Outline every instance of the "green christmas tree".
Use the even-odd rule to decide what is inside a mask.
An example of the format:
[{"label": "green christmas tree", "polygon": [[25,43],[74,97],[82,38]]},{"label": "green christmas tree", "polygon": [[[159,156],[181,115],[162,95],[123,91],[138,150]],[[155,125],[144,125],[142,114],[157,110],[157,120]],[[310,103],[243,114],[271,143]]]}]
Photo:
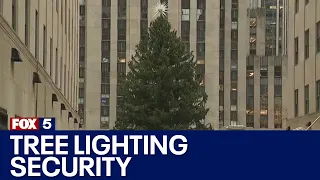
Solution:
[{"label": "green christmas tree", "polygon": [[204,123],[204,119],[209,109],[204,108],[207,98],[206,92],[200,91],[200,84],[201,80],[200,76],[196,74],[196,62],[193,57],[192,53],[186,51],[185,45],[176,34],[176,31],[171,31],[171,26],[164,14],[160,16],[152,22],[146,36],[141,40],[136,49],[135,54],[129,64],[130,70],[125,79],[120,86],[120,95],[122,99],[119,103],[120,110],[117,113],[118,118],[116,122],[115,129],[122,130],[177,130],[200,129],[211,129],[210,125]]}]

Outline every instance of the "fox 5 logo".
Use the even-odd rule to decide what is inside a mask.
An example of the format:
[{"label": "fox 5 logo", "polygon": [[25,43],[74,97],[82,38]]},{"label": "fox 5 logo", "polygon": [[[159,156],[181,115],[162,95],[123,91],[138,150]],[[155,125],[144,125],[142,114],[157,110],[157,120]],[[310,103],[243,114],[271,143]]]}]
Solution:
[{"label": "fox 5 logo", "polygon": [[46,131],[51,130],[55,130],[55,118],[37,118],[27,117],[25,118],[10,118],[10,130],[22,130],[27,131],[44,130]]}]

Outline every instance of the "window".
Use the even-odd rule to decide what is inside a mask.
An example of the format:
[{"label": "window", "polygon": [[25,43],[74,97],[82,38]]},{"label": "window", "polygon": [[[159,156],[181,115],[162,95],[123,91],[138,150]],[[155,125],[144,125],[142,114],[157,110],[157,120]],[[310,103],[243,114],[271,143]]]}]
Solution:
[{"label": "window", "polygon": [[125,42],[126,38],[126,20],[124,19],[119,19],[118,22],[118,40],[124,40]]},{"label": "window", "polygon": [[58,66],[59,68],[58,61],[58,50],[56,47],[55,54],[55,83],[57,87],[58,85],[58,77],[59,79],[58,74],[58,68],[59,70]]},{"label": "window", "polygon": [[140,26],[141,30],[140,28],[140,33],[141,39],[149,37],[148,36],[148,20],[141,20],[140,22]]},{"label": "window", "polygon": [[230,115],[231,123],[235,123],[233,124],[231,125],[236,125],[238,120],[237,113],[237,111],[231,111]]},{"label": "window", "polygon": [[43,26],[43,66],[46,70],[47,66],[46,68],[47,64],[47,37],[46,26]]},{"label": "window", "polygon": [[197,41],[200,42],[204,42],[205,40],[205,22],[203,21],[198,21],[197,24]]},{"label": "window", "polygon": [[275,85],[274,83],[275,86],[274,87],[274,96],[277,97],[282,97],[282,78],[275,78],[274,81]]},{"label": "window", "polygon": [[197,43],[197,58],[200,59],[205,59],[205,43]]},{"label": "window", "polygon": [[38,11],[36,11],[35,14],[35,58],[38,59],[39,47],[39,22],[38,15]]},{"label": "window", "polygon": [[247,115],[246,124],[247,127],[254,127],[254,116],[252,115]]},{"label": "window", "polygon": [[299,95],[298,97],[299,93],[298,95],[298,90],[297,88],[294,92],[294,113],[295,117],[298,117],[299,114],[298,109],[299,103],[298,105],[299,101],[298,102]]},{"label": "window", "polygon": [[101,94],[110,94],[110,85],[108,84],[101,84]]},{"label": "window", "polygon": [[84,88],[79,88],[79,98],[84,98]]},{"label": "window", "polygon": [[141,38],[139,39],[143,40],[147,38],[148,34],[148,0],[141,0],[140,13],[140,36]]},{"label": "window", "polygon": [[268,128],[268,115],[260,115],[260,128]]},{"label": "window", "polygon": [[237,91],[231,91],[231,106],[237,106]]},{"label": "window", "polygon": [[206,0],[197,0],[197,20],[200,21],[204,21],[205,19],[205,14],[206,4]]},{"label": "window", "polygon": [[126,17],[126,7],[127,1],[125,0],[118,0],[118,19],[125,19]]},{"label": "window", "polygon": [[320,81],[319,79],[316,83],[316,105],[317,111],[320,111]]},{"label": "window", "polygon": [[231,12],[231,21],[233,22],[237,22],[238,20],[238,9],[232,9]]},{"label": "window", "polygon": [[52,74],[53,76],[53,42],[51,37],[50,39],[50,53],[49,57],[50,59],[50,63],[49,74],[52,78],[53,80]]},{"label": "window", "polygon": [[110,19],[111,17],[111,0],[102,0],[102,17],[103,19],[107,18],[105,19]]},{"label": "window", "polygon": [[28,48],[29,46],[29,24],[30,12],[29,7],[30,9],[30,4],[29,0],[25,0],[25,43]]},{"label": "window", "polygon": [[231,71],[231,81],[237,81],[238,76],[237,71],[233,71],[235,70]]},{"label": "window", "polygon": [[249,96],[248,94],[247,99],[247,110],[249,110],[253,111],[254,107],[254,97],[253,96]]},{"label": "window", "polygon": [[17,16],[18,18],[17,13],[17,2],[16,0],[12,0],[12,26],[13,30],[17,31]]},{"label": "window", "polygon": [[[105,40],[110,40],[110,32],[111,26],[110,21],[112,20],[108,19],[103,19],[102,22],[102,39]],[[83,33],[85,30],[85,28],[83,28]],[[84,33],[83,35],[85,35]]]},{"label": "window", "polygon": [[306,85],[304,89],[305,93],[304,91],[305,97],[305,114],[309,114],[309,85]]},{"label": "window", "polygon": [[181,40],[184,41],[189,41],[190,39],[190,21],[182,21],[181,24]]},{"label": "window", "polygon": [[305,46],[304,52],[305,50],[305,59],[308,59],[309,57],[309,30],[306,30],[305,32],[305,36],[304,43],[305,41],[304,45],[305,43],[304,47]]},{"label": "window", "polygon": [[295,13],[298,13],[299,11],[299,0],[295,0]]},{"label": "window", "polygon": [[101,105],[104,106],[109,106],[109,98],[101,98]]},{"label": "window", "polygon": [[[80,5],[80,16],[84,16],[85,14],[85,6],[84,5]],[[61,8],[62,10],[62,7]],[[62,19],[61,20],[62,22]]]},{"label": "window", "polygon": [[85,68],[84,67],[80,67],[79,70],[79,78],[84,78],[85,76]]},{"label": "window", "polygon": [[65,97],[66,95],[67,90],[66,92],[67,86],[67,72],[66,63],[64,66],[64,77],[63,75],[64,79],[64,90],[63,88],[64,92],[63,90]]},{"label": "window", "polygon": [[60,61],[60,76],[59,87],[61,91],[62,89],[63,75],[63,61],[61,56]]},{"label": "window", "polygon": [[190,9],[182,9],[182,13],[181,17],[182,15],[181,20],[184,21],[189,21],[190,19]]},{"label": "window", "polygon": [[316,44],[317,52],[320,52],[320,20],[316,25]]},{"label": "window", "polygon": [[309,0],[305,0],[305,4],[306,6],[309,2]]},{"label": "window", "polygon": [[223,91],[219,91],[219,106],[224,106],[224,92]]},{"label": "window", "polygon": [[110,63],[102,63],[101,66],[101,74],[102,72],[101,76],[102,80],[101,78],[101,83],[105,84],[109,84],[110,82]]},{"label": "window", "polygon": [[274,76],[277,77],[281,77],[282,75],[282,67],[274,67]]},{"label": "window", "polygon": [[297,36],[294,41],[294,45],[295,49],[294,60],[296,66],[299,62],[299,40]]},{"label": "window", "polygon": [[254,96],[254,78],[253,77],[249,77],[248,79],[247,77],[247,96]]},{"label": "window", "polygon": [[139,18],[144,19],[148,19],[148,0],[141,0],[140,3],[141,4],[140,7],[140,13],[141,17]]},{"label": "window", "polygon": [[109,106],[101,106],[101,117],[108,117],[109,115]]},{"label": "window", "polygon": [[118,41],[117,48],[117,52],[121,52],[125,53],[126,51],[126,42],[124,41]]},{"label": "window", "polygon": [[268,94],[268,78],[266,77],[261,77],[260,80],[260,96],[263,96]]}]

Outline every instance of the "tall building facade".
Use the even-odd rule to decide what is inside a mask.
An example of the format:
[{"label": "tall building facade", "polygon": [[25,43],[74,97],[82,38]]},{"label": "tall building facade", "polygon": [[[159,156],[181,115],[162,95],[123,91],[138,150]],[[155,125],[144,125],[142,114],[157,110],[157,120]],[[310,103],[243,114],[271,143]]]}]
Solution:
[{"label": "tall building facade", "polygon": [[[288,24],[288,60],[288,77],[286,85],[285,96],[286,102],[285,106],[288,107],[288,115],[287,128],[291,129],[299,127],[306,127],[313,123],[320,115],[320,68],[319,64],[320,60],[320,2],[317,0],[289,0],[285,1],[288,5],[288,15],[289,19]],[[320,121],[319,121],[313,125],[313,129],[320,129]]]},{"label": "tall building facade", "polygon": [[284,14],[285,10],[283,1],[279,0],[250,0],[246,1],[234,0],[220,0],[220,43],[219,47],[220,51],[219,56],[219,115],[220,129],[229,128],[233,126],[238,130],[241,126],[245,129],[283,129],[286,114],[282,98],[283,90],[283,82],[286,76],[286,69],[287,59],[285,47],[286,47],[286,34],[284,34],[285,22],[286,22]]},{"label": "tall building facade", "polygon": [[76,110],[78,107],[78,65],[78,42],[79,4],[78,0],[0,0],[0,91],[0,122],[3,129],[8,128],[8,119],[11,117],[56,117],[56,128],[65,130],[68,129],[79,129],[79,116]]},{"label": "tall building facade", "polygon": [[[84,126],[88,129],[108,129],[113,127],[116,120],[117,102],[121,100],[121,96],[118,92],[118,82],[128,70],[128,63],[136,45],[144,35],[150,23],[154,18],[154,6],[159,2],[168,4],[168,19],[189,50],[193,51],[198,64],[197,72],[205,77],[201,85],[208,95],[207,107],[210,108],[205,122],[212,124],[215,129],[221,129],[230,125],[241,125],[256,128],[282,128],[282,119],[280,123],[274,121],[275,111],[278,107],[282,109],[282,76],[286,62],[285,50],[283,0],[222,0],[218,1],[206,0],[177,0],[173,1],[157,0],[88,0],[82,2],[80,29],[80,45],[80,106],[84,121]],[[279,105],[275,106],[275,100]]]}]

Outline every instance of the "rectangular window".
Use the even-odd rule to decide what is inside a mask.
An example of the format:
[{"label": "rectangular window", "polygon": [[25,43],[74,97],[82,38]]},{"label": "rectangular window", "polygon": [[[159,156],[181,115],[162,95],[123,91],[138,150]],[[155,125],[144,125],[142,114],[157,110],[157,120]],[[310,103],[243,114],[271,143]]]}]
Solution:
[{"label": "rectangular window", "polygon": [[304,90],[305,92],[304,91],[305,95],[305,114],[309,114],[309,85],[306,85]]},{"label": "rectangular window", "polygon": [[66,94],[67,86],[67,69],[65,64],[64,66],[64,94],[66,97],[67,92]]},{"label": "rectangular window", "polygon": [[235,70],[231,71],[231,81],[237,81],[238,76],[237,71],[233,71]]},{"label": "rectangular window", "polygon": [[305,54],[305,59],[308,59],[309,57],[309,30],[306,30],[305,32],[305,36],[304,43],[305,41],[304,45],[305,43],[305,50],[304,48]]},{"label": "rectangular window", "polygon": [[109,115],[109,106],[101,106],[101,117],[108,117]]},{"label": "rectangular window", "polygon": [[231,125],[237,125],[238,118],[237,113],[237,111],[231,111],[230,113]]},{"label": "rectangular window", "polygon": [[295,13],[298,13],[299,11],[299,0],[295,0]]},{"label": "rectangular window", "polygon": [[299,103],[298,99],[299,99],[298,89],[297,88],[294,92],[294,113],[295,117],[298,117],[299,113],[298,108],[299,104],[297,103]]},{"label": "rectangular window", "polygon": [[246,126],[249,127],[254,127],[254,116],[252,115],[247,115]]},{"label": "rectangular window", "polygon": [[118,0],[118,19],[125,19],[126,17],[126,7],[127,1],[125,0]]},{"label": "rectangular window", "polygon": [[141,37],[140,39],[142,40],[146,38],[148,34],[147,35],[148,31],[148,0],[141,0],[140,3],[141,3],[140,10],[140,37]]},{"label": "rectangular window", "polygon": [[237,91],[231,91],[230,97],[231,95],[230,99],[231,97],[231,106],[237,106]]},{"label": "rectangular window", "polygon": [[62,87],[63,77],[63,66],[64,68],[63,63],[62,56],[60,59],[60,77],[59,86],[61,91],[62,91]]},{"label": "rectangular window", "polygon": [[53,42],[51,37],[50,39],[50,57],[49,55],[50,61],[50,66],[49,70],[50,68],[49,74],[53,80],[52,73],[53,75]]},{"label": "rectangular window", "polygon": [[126,39],[126,20],[124,19],[119,19],[118,22],[118,40],[120,40],[125,41]]},{"label": "rectangular window", "polygon": [[43,66],[45,69],[46,71],[47,67],[47,37],[46,26],[43,26]]},{"label": "rectangular window", "polygon": [[28,48],[29,46],[29,27],[30,29],[29,25],[30,11],[29,7],[30,9],[30,2],[29,0],[25,0],[25,43]]},{"label": "rectangular window", "polygon": [[189,42],[190,38],[190,21],[182,21],[181,24],[181,39],[182,41],[186,41]]},{"label": "rectangular window", "polygon": [[274,81],[274,96],[277,97],[282,97],[282,78],[275,78]]},{"label": "rectangular window", "polygon": [[38,57],[39,51],[39,22],[38,11],[36,11],[35,16],[35,58],[38,59],[39,55]]},{"label": "rectangular window", "polygon": [[105,19],[110,19],[111,17],[111,0],[102,0],[102,18]]},{"label": "rectangular window", "polygon": [[148,19],[148,0],[140,0],[140,5],[141,3],[140,8],[140,18],[143,19]]},{"label": "rectangular window", "polygon": [[294,41],[294,51],[295,49],[294,60],[296,66],[299,62],[299,40],[297,36]]},{"label": "rectangular window", "polygon": [[205,16],[206,4],[206,0],[197,0],[197,20],[200,21],[204,21],[206,17]]},{"label": "rectangular window", "polygon": [[197,58],[200,59],[205,59],[205,43],[197,43]]},{"label": "rectangular window", "polygon": [[315,110],[320,111],[320,81],[319,79],[316,83],[316,107],[317,109]]},{"label": "rectangular window", "polygon": [[109,84],[101,84],[101,94],[110,94],[110,88]]},{"label": "rectangular window", "polygon": [[55,54],[55,83],[58,87],[58,77],[59,79],[58,73],[59,66],[58,62],[59,64],[58,59],[58,50],[56,47]]},{"label": "rectangular window", "polygon": [[13,30],[17,31],[17,17],[18,19],[17,13],[17,9],[18,5],[17,7],[17,2],[16,0],[12,0],[12,26]]},{"label": "rectangular window", "polygon": [[205,21],[198,21],[197,24],[197,42],[204,42],[205,40],[205,29],[206,29],[205,25]]},{"label": "rectangular window", "polygon": [[79,98],[84,98],[84,88],[79,88]]},{"label": "rectangular window", "polygon": [[319,21],[316,26],[316,42],[317,52],[320,52],[320,21]]}]

